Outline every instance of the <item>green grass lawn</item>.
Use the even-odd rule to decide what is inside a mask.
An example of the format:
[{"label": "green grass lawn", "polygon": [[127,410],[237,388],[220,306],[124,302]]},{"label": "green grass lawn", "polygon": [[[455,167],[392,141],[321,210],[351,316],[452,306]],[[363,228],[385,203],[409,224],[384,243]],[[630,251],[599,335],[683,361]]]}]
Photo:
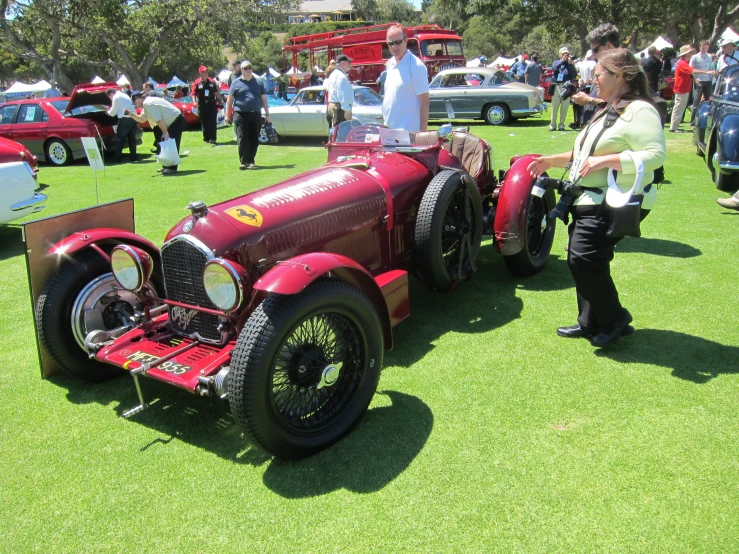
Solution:
[{"label": "green grass lawn", "polygon": [[[585,341],[558,338],[554,328],[576,322],[575,293],[565,260],[566,229],[559,223],[550,260],[542,273],[529,279],[512,279],[489,240],[484,242],[475,278],[449,295],[433,293],[411,280],[411,317],[395,329],[395,349],[387,354],[378,392],[366,416],[346,439],[314,457],[297,462],[274,460],[246,442],[224,404],[145,380],[144,393],[154,406],[126,421],[120,414],[138,403],[129,377],[96,386],[61,375],[45,381],[40,378],[19,224],[0,226],[0,325],[5,339],[0,347],[0,552],[80,553],[165,552],[735,552],[739,543],[739,357],[737,281],[739,213],[721,210],[708,172],[687,135],[668,135],[667,178],[655,209],[642,226],[643,237],[620,242],[612,269],[623,303],[633,314],[636,333],[608,351],[597,351]],[[324,163],[327,155],[320,141],[286,141],[259,149],[256,171],[240,172],[231,129],[222,129],[219,148],[203,145],[199,132],[185,133],[182,150],[190,150],[177,177],[157,176],[155,159],[110,167],[98,177],[100,202],[135,197],[137,232],[159,244],[192,199],[212,204],[269,185]],[[547,132],[548,120],[529,120],[498,129],[473,122],[473,131],[493,144],[496,167],[505,168],[511,155],[569,150],[576,133]],[[65,168],[41,167],[40,180],[49,196],[45,216],[91,206],[96,198],[92,171],[82,161]]]}]

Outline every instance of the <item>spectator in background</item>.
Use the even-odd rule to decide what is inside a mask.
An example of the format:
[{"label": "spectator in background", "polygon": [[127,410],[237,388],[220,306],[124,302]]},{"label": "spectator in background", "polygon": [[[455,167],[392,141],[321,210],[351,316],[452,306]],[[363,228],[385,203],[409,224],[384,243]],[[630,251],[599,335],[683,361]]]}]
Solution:
[{"label": "spectator in background", "polygon": [[193,84],[193,95],[200,119],[204,142],[217,146],[217,101],[224,102],[217,83],[208,76],[208,67],[204,65],[199,67],[200,77]]},{"label": "spectator in background", "polygon": [[714,75],[716,71],[695,69],[689,65],[688,58],[696,51],[691,45],[687,44],[680,48],[678,59],[675,70],[675,80],[674,84],[675,102],[671,116],[670,133],[684,133],[679,127],[687,107],[688,101],[692,86],[692,80],[691,76],[704,74],[709,75]]},{"label": "spectator in background", "polygon": [[43,95],[44,98],[54,98],[62,96],[59,89],[59,84],[55,81],[52,81],[52,87],[46,90]]},{"label": "spectator in background", "polygon": [[285,72],[281,71],[279,76],[276,79],[277,82],[278,98],[282,98],[286,101],[288,100],[287,91],[289,84],[289,79]]},{"label": "spectator in background", "polygon": [[562,100],[561,95],[563,91],[562,84],[569,81],[575,81],[577,77],[577,70],[570,61],[570,55],[568,47],[564,46],[559,51],[560,59],[554,62],[552,66],[553,76],[553,81],[555,84],[554,93],[552,96],[552,112],[549,130],[554,131],[557,124],[557,118],[559,113],[559,123],[558,130],[565,131],[564,124],[570,104],[570,98]]},{"label": "spectator in background", "polygon": [[531,62],[527,65],[524,76],[524,82],[530,86],[539,87],[541,82],[541,77],[543,70],[542,64],[540,63],[538,54],[534,53],[531,57]]},{"label": "spectator in background", "polygon": [[137,162],[137,156],[136,131],[138,128],[137,122],[126,112],[135,112],[134,105],[130,97],[123,92],[112,88],[106,89],[106,96],[111,99],[111,107],[108,111],[108,115],[119,118],[116,131],[116,148],[113,163],[120,163],[124,144],[128,143],[130,159],[131,162]]},{"label": "spectator in background", "polygon": [[[703,100],[708,100],[711,94],[712,88],[712,76],[709,74],[699,74],[694,77],[693,96],[693,102],[690,121],[690,127],[694,126],[698,108]],[[708,52],[710,44],[708,40],[703,40],[700,44],[700,51],[691,57],[689,63],[691,68],[708,71],[711,69],[712,57]]]},{"label": "spectator in background", "polygon": [[175,86],[175,93],[174,91],[173,98],[175,99],[179,99],[184,98],[184,94],[180,85]]},{"label": "spectator in background", "polygon": [[259,144],[259,137],[262,125],[262,108],[265,115],[265,122],[270,123],[269,107],[262,81],[254,77],[252,64],[246,60],[241,63],[242,76],[238,79],[234,80],[231,86],[226,107],[226,123],[232,123],[231,108],[233,108],[233,122],[237,138],[240,166],[241,170],[256,168],[255,159]]},{"label": "spectator in background", "polygon": [[348,79],[347,75],[350,69],[350,58],[344,54],[337,55],[337,66],[326,81],[326,87],[328,99],[327,114],[327,118],[330,130],[343,121],[351,119],[351,113],[354,99],[353,94],[353,89]]},{"label": "spectator in background", "polygon": [[379,89],[379,94],[384,97],[384,88],[387,75],[387,71],[385,68],[378,77],[376,81],[376,85],[378,85]]},{"label": "spectator in background", "polygon": [[402,26],[398,25],[391,25],[387,31],[386,40],[392,56],[386,64],[387,75],[385,85],[385,95],[383,99],[383,117],[385,125],[394,129],[401,129],[411,132],[426,131],[427,129],[430,102],[428,72],[426,66],[413,53],[408,51],[407,37]]},{"label": "spectator in background", "polygon": [[[592,90],[593,74],[596,63],[592,49],[588,50],[583,60],[577,64],[579,79],[580,90],[593,94],[596,92]],[[572,102],[574,119],[569,125],[571,129],[576,130],[580,129],[585,123],[584,118],[584,107],[576,102]]]},{"label": "spectator in background", "polygon": [[514,62],[511,66],[509,70],[512,79],[518,81],[518,77],[519,71],[523,65],[525,70],[525,63],[520,61],[519,58],[515,58]]},{"label": "spectator in background", "polygon": [[232,72],[229,76],[227,82],[228,87],[230,88],[234,80],[241,78],[242,74],[241,69],[241,61],[234,61],[232,65]]},{"label": "spectator in background", "polygon": [[[161,133],[162,140],[174,139],[178,154],[180,149],[181,136],[185,125],[184,117],[180,111],[165,99],[150,95],[144,99],[141,91],[134,91],[131,96],[136,109],[143,109],[143,114],[139,115],[132,111],[126,110],[127,114],[137,122],[142,123],[148,120],[152,129],[159,128]],[[171,175],[177,172],[179,166],[166,166],[157,171],[165,175]]]},{"label": "spectator in background", "polygon": [[727,39],[722,39],[719,44],[721,51],[718,56],[717,69],[719,72],[726,67],[739,63],[739,53],[736,52],[736,47],[734,43]]},{"label": "spectator in background", "polygon": [[659,82],[662,65],[658,57],[659,52],[655,46],[650,46],[647,52],[648,56],[644,62],[642,67],[643,67],[647,81],[649,90],[651,95],[655,96],[659,95]]},{"label": "spectator in background", "polygon": [[122,91],[130,98],[131,94],[131,89],[129,84],[124,84],[123,87]]},{"label": "spectator in background", "polygon": [[323,79],[321,79],[318,75],[318,69],[315,65],[311,70],[310,85],[313,86],[317,86],[322,84],[323,83]]}]

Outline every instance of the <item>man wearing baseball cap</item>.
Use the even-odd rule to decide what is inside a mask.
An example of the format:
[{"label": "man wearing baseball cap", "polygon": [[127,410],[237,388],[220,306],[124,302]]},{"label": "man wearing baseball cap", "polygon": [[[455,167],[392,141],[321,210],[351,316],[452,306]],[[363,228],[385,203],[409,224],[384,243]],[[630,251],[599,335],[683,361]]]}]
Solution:
[{"label": "man wearing baseball cap", "polygon": [[347,75],[350,70],[350,58],[344,54],[339,54],[336,59],[336,68],[327,79],[325,87],[328,94],[327,120],[331,129],[343,121],[351,119],[351,112],[354,98],[353,93],[353,89]]},{"label": "man wearing baseball cap", "polygon": [[692,89],[693,82],[692,75],[706,74],[711,75],[715,75],[717,71],[705,70],[701,70],[691,67],[688,60],[696,51],[689,43],[681,47],[678,55],[679,59],[675,67],[675,79],[673,88],[675,96],[675,102],[672,113],[670,127],[670,133],[683,133],[684,131],[678,127],[682,121],[688,102],[689,95]]},{"label": "man wearing baseball cap", "polygon": [[717,68],[719,72],[726,67],[739,63],[739,55],[736,51],[736,45],[731,40],[724,38],[719,41],[719,45],[721,49],[721,53],[718,55]]},{"label": "man wearing baseball cap", "polygon": [[569,47],[565,46],[559,49],[559,59],[552,64],[553,78],[555,85],[552,97],[552,112],[549,130],[554,131],[557,124],[558,113],[560,113],[558,130],[565,131],[564,124],[570,104],[570,98],[562,99],[561,94],[563,91],[561,85],[567,82],[576,80],[577,76],[577,71],[574,65],[570,61]]},{"label": "man wearing baseball cap", "polygon": [[202,64],[199,68],[199,78],[193,83],[193,95],[200,119],[204,142],[216,145],[217,133],[217,107],[216,100],[223,102],[223,98],[219,90],[218,84],[208,76],[208,67]]}]

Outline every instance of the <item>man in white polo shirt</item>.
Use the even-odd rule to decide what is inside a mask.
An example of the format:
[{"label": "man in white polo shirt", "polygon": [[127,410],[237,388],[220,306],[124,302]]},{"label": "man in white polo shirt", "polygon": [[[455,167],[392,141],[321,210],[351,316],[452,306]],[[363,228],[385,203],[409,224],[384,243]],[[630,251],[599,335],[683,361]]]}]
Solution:
[{"label": "man in white polo shirt", "polygon": [[407,50],[407,39],[404,29],[397,24],[389,28],[387,32],[387,43],[393,56],[386,64],[387,72],[384,89],[385,95],[383,101],[383,117],[385,125],[394,129],[402,129],[410,132],[427,131],[429,108],[429,88],[427,68],[417,57]]}]

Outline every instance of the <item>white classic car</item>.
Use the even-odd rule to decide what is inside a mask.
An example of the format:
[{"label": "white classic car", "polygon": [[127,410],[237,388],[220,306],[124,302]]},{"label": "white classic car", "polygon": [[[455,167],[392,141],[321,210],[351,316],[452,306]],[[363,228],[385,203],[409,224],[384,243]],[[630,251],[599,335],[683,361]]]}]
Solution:
[{"label": "white classic car", "polygon": [[36,174],[27,162],[0,163],[0,224],[4,224],[41,210],[46,206],[40,204],[46,200],[47,196],[37,191],[39,187]]},{"label": "white classic car", "polygon": [[[286,137],[290,136],[327,137],[329,132],[326,116],[327,107],[324,87],[320,86],[312,86],[301,89],[289,103],[283,106],[270,107],[271,121],[278,135]],[[382,124],[382,97],[370,88],[362,86],[353,86],[354,92],[354,105],[352,111],[352,116],[363,124],[369,123]],[[268,139],[263,128],[259,139],[261,143],[267,143]]]}]

